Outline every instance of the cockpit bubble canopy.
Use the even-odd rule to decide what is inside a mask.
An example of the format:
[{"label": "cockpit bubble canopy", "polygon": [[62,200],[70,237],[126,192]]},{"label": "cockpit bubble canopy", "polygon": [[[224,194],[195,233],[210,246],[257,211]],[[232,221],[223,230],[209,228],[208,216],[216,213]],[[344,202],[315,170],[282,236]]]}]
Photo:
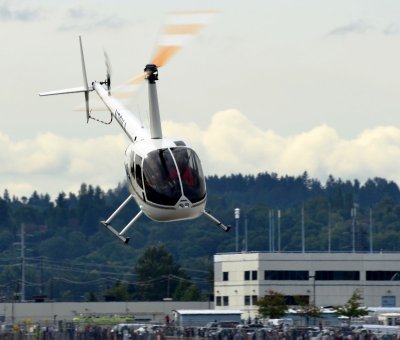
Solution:
[{"label": "cockpit bubble canopy", "polygon": [[176,205],[183,195],[192,203],[200,202],[205,198],[206,194],[205,180],[199,159],[195,151],[187,147],[175,147],[160,149],[151,152],[146,156],[143,162],[143,175],[146,197],[148,201],[161,205],[173,206]]}]

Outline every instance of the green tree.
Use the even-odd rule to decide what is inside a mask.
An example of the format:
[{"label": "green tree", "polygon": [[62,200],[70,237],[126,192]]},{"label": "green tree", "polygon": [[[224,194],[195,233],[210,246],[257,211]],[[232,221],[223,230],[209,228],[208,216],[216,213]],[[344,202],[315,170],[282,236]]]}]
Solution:
[{"label": "green tree", "polygon": [[106,301],[127,301],[131,300],[131,294],[129,293],[128,284],[117,281],[112,288],[111,288],[105,292],[104,297]]},{"label": "green tree", "polygon": [[90,292],[86,294],[86,298],[88,302],[97,302],[99,301],[96,294],[94,292]]},{"label": "green tree", "polygon": [[344,306],[340,306],[336,308],[336,314],[338,315],[347,316],[349,319],[349,324],[351,323],[351,319],[355,317],[363,316],[368,314],[368,312],[365,308],[361,307],[361,305],[362,297],[360,292],[357,288],[351,296]]},{"label": "green tree", "polygon": [[308,327],[309,323],[309,319],[312,318],[316,318],[321,317],[322,314],[320,310],[315,304],[311,304],[303,298],[299,297],[296,301],[299,307],[297,311],[298,314],[306,319],[306,324]]},{"label": "green tree", "polygon": [[257,301],[258,311],[259,315],[263,317],[268,317],[272,319],[284,317],[283,316],[287,313],[288,307],[285,301],[285,297],[282,293],[271,290],[269,290],[268,295],[266,295]]},{"label": "green tree", "polygon": [[194,284],[188,284],[187,282],[181,281],[177,287],[174,294],[174,298],[175,300],[186,301],[201,301],[203,297],[202,296],[200,289]]},{"label": "green tree", "polygon": [[186,274],[174,260],[171,254],[167,252],[166,247],[162,244],[146,248],[142,256],[138,260],[135,269],[137,277],[135,296],[136,300],[151,301],[156,301],[161,300],[166,297],[172,297],[178,285],[177,281],[173,279],[175,277],[186,278]]}]

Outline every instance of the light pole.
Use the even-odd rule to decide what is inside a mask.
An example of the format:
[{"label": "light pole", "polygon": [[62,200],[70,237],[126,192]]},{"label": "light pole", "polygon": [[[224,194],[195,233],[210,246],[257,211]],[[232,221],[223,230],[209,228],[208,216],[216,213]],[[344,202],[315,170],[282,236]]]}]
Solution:
[{"label": "light pole", "polygon": [[311,275],[308,277],[313,279],[313,305],[316,306],[316,287],[315,274],[313,275]]},{"label": "light pole", "polygon": [[240,210],[239,208],[235,208],[234,211],[235,222],[236,236],[236,252],[240,251],[239,250],[239,224],[240,214]]},{"label": "light pole", "polygon": [[[314,275],[310,275],[309,278],[309,279],[312,278],[313,280],[313,298],[312,305],[310,304],[311,307],[313,311],[315,311],[317,307],[316,302],[316,274],[314,271]],[[316,322],[315,316],[311,316],[313,317],[313,323],[315,326],[315,320]]]},{"label": "light pole", "polygon": [[331,205],[332,204],[328,203],[328,252],[331,253]]},{"label": "light pole", "polygon": [[352,252],[355,253],[356,246],[355,235],[355,225],[356,223],[357,207],[355,203],[352,209],[351,208],[352,226]]}]

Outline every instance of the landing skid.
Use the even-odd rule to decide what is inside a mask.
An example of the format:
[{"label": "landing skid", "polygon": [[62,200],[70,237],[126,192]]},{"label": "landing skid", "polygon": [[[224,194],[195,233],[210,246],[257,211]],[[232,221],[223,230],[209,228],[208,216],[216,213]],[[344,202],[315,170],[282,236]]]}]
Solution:
[{"label": "landing skid", "polygon": [[220,221],[208,212],[204,211],[203,210],[203,214],[211,221],[226,232],[228,232],[231,228],[231,226],[229,225],[227,226],[225,225]]},{"label": "landing skid", "polygon": [[123,236],[140,217],[143,213],[142,209],[139,212],[122,230],[123,231],[119,232],[111,225],[112,220],[118,215],[133,198],[133,197],[134,196],[130,195],[128,197],[115,211],[106,221],[101,221],[102,224],[112,233],[126,244],[128,243],[130,239],[129,237],[125,237]]},{"label": "landing skid", "polygon": [[[132,220],[119,232],[110,224],[113,220],[125,207],[134,197],[130,194],[127,199],[115,210],[107,220],[101,222],[106,228],[118,238],[126,244],[129,242],[130,238],[123,236],[133,225],[141,216],[144,213],[141,209]],[[216,225],[226,232],[228,232],[231,228],[231,226],[227,226],[220,221],[208,212],[203,211],[203,215]]]}]

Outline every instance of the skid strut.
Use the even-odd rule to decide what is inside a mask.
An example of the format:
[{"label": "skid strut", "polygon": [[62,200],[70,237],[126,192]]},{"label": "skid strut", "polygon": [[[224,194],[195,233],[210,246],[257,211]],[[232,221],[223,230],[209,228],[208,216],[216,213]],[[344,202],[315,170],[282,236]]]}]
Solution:
[{"label": "skid strut", "polygon": [[203,214],[211,221],[226,232],[228,232],[231,228],[231,226],[229,225],[227,226],[220,221],[208,212],[204,211],[203,210]]},{"label": "skid strut", "polygon": [[123,231],[119,232],[111,225],[112,220],[121,212],[133,197],[132,195],[129,195],[127,199],[118,207],[106,221],[101,221],[102,224],[117,237],[121,240],[126,244],[128,243],[130,239],[129,237],[125,237],[123,236],[130,228],[140,217],[143,213],[142,209],[139,212],[122,230]]}]

